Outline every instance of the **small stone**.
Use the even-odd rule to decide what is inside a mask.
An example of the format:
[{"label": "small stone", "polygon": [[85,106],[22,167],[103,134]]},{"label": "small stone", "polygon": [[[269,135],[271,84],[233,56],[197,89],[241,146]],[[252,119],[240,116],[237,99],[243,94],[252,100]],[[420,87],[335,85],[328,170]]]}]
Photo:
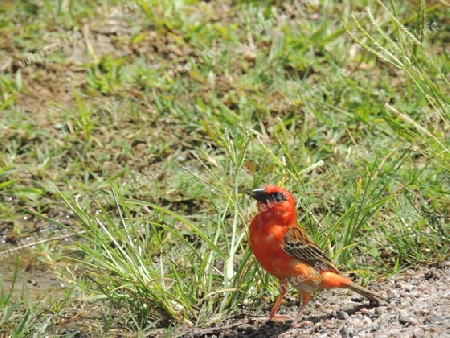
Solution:
[{"label": "small stone", "polygon": [[419,309],[418,311],[418,315],[419,314],[423,316],[429,314],[430,311],[427,309]]},{"label": "small stone", "polygon": [[386,311],[386,309],[380,307],[376,307],[378,308],[375,308],[375,312],[378,316],[384,314]]},{"label": "small stone", "polygon": [[414,317],[409,314],[401,314],[399,317],[399,322],[404,325],[417,325],[417,322]]},{"label": "small stone", "polygon": [[339,332],[340,333],[342,338],[345,338],[350,337],[350,333],[349,333],[347,328],[346,327],[342,327]]},{"label": "small stone", "polygon": [[366,327],[368,327],[372,325],[372,322],[371,318],[370,318],[367,316],[366,315],[363,319],[365,326]]},{"label": "small stone", "polygon": [[328,329],[333,329],[335,328],[335,324],[331,322],[326,322],[322,325]]},{"label": "small stone", "polygon": [[429,271],[424,274],[424,279],[428,280],[432,278],[433,278],[433,271]]},{"label": "small stone", "polygon": [[337,311],[336,314],[336,316],[338,319],[345,320],[349,317],[348,313],[344,311]]},{"label": "small stone", "polygon": [[355,327],[359,328],[360,329],[365,328],[365,323],[362,321],[357,322],[355,323]]},{"label": "small stone", "polygon": [[414,285],[410,284],[411,283],[406,283],[405,285],[404,283],[404,288],[406,292],[411,292],[411,290],[413,290],[415,288]]},{"label": "small stone", "polygon": [[424,331],[420,328],[415,328],[413,331],[413,338],[419,338],[424,336]]}]

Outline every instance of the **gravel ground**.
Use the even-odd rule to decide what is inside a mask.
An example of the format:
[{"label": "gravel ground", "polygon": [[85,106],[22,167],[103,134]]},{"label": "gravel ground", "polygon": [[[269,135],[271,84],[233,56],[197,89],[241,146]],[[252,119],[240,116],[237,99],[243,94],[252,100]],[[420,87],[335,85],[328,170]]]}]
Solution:
[{"label": "gravel ground", "polygon": [[[303,320],[313,322],[297,329],[290,329],[290,321],[282,322],[265,322],[250,316],[243,316],[239,319],[231,319],[212,328],[180,328],[178,332],[170,335],[180,337],[330,337],[450,337],[450,262],[446,262],[437,267],[426,267],[406,271],[377,284],[369,285],[372,289],[389,299],[390,303],[384,302],[379,307],[369,308],[366,300],[355,294],[350,294],[348,290],[323,291],[316,295],[315,299],[311,301],[303,316]],[[281,305],[279,313],[294,316],[297,310],[298,302],[293,297],[289,297],[286,302]],[[269,312],[272,303],[266,303],[263,310]]]}]

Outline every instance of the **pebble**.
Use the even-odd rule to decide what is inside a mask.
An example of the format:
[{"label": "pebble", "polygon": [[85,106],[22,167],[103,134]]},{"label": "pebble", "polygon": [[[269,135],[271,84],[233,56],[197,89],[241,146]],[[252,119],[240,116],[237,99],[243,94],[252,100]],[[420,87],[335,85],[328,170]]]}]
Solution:
[{"label": "pebble", "polygon": [[418,312],[418,314],[423,315],[421,316],[429,314],[431,312],[427,309],[420,309],[416,312]]},{"label": "pebble", "polygon": [[339,331],[340,334],[342,338],[347,338],[353,336],[353,333],[346,328],[347,327],[342,327]]},{"label": "pebble", "polygon": [[424,336],[424,332],[422,328],[416,327],[418,328],[414,328],[413,332],[412,333],[414,338],[418,337],[416,338],[422,337]]},{"label": "pebble", "polygon": [[[380,307],[370,308],[360,307],[368,301],[345,294],[334,293],[331,297],[329,293],[318,293],[315,300],[305,311],[304,318],[315,320],[315,325],[293,329],[289,329],[289,323],[279,323],[267,326],[260,322],[255,321],[249,324],[254,328],[254,332],[243,327],[241,331],[237,330],[234,336],[247,338],[254,337],[276,337],[281,335],[285,337],[340,337],[344,338],[357,337],[418,337],[450,337],[450,323],[448,310],[450,306],[450,269],[424,267],[418,270],[411,269],[407,274],[403,273],[393,276],[379,283],[374,289],[382,289],[389,302],[383,302]],[[297,308],[297,304],[283,307],[287,315],[295,315]],[[272,303],[267,305],[267,309],[271,307]],[[382,284],[382,288],[376,287]],[[446,265],[450,267],[450,262]]]},{"label": "pebble", "polygon": [[380,326],[378,325],[372,325],[371,330],[371,332],[374,332],[380,329]]},{"label": "pebble", "polygon": [[345,320],[349,317],[348,313],[343,311],[337,311],[337,313],[336,314],[338,319]]},{"label": "pebble", "polygon": [[400,314],[399,319],[400,324],[407,325],[418,325],[418,323],[414,316],[411,315],[407,313],[405,314]]},{"label": "pebble", "polygon": [[334,329],[336,327],[335,323],[327,322],[323,325],[323,326],[327,328],[328,329]]}]

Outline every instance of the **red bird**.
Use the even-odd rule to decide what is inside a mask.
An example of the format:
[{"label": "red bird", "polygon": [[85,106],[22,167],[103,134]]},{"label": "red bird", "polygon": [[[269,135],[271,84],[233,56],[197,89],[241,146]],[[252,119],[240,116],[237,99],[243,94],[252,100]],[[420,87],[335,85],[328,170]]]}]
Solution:
[{"label": "red bird", "polygon": [[257,200],[258,213],[253,219],[250,225],[249,232],[250,242],[252,251],[258,261],[267,272],[278,279],[280,287],[280,293],[270,313],[269,320],[287,317],[275,315],[287,289],[288,283],[298,289],[301,294],[302,304],[291,326],[295,327],[302,312],[309,302],[311,297],[311,293],[317,290],[333,288],[346,288],[356,292],[366,297],[375,305],[379,305],[381,297],[375,293],[353,282],[349,279],[341,275],[335,266],[322,250],[318,248],[305,232],[297,223],[296,205],[294,197],[286,190],[274,185],[268,185],[252,191],[252,197]]}]

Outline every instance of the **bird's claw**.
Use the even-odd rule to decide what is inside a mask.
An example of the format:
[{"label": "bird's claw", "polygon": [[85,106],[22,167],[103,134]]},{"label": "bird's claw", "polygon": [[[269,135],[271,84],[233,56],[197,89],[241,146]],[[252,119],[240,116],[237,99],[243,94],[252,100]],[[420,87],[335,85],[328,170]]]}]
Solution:
[{"label": "bird's claw", "polygon": [[287,315],[282,315],[276,314],[278,315],[270,316],[268,319],[268,321],[276,321],[274,322],[288,320],[293,320],[293,318],[291,316]]},{"label": "bird's claw", "polygon": [[273,316],[267,317],[268,316],[263,317],[259,317],[253,318],[251,319],[258,322],[269,322],[271,321],[276,322],[289,320],[293,320],[294,319],[290,316],[286,315],[278,315],[278,314]]},{"label": "bird's claw", "polygon": [[300,328],[304,326],[314,326],[314,323],[311,321],[303,321],[299,323],[292,323],[291,328]]}]

